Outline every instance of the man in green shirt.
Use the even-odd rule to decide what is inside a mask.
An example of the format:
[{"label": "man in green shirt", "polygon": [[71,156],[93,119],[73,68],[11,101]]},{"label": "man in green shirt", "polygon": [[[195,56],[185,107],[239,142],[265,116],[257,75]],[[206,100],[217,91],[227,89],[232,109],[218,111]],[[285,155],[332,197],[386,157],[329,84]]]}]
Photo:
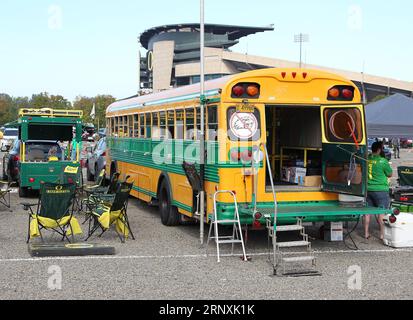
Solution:
[{"label": "man in green shirt", "polygon": [[[391,202],[389,192],[390,188],[388,179],[392,177],[393,171],[387,159],[381,156],[383,149],[383,145],[376,141],[372,146],[372,154],[369,158],[368,167],[368,174],[369,178],[368,187],[368,194],[367,201],[369,206],[386,209],[389,209]],[[380,226],[380,239],[384,240],[384,215],[376,216],[376,218]],[[371,216],[364,216],[365,237],[366,239],[370,238],[369,228]]]}]

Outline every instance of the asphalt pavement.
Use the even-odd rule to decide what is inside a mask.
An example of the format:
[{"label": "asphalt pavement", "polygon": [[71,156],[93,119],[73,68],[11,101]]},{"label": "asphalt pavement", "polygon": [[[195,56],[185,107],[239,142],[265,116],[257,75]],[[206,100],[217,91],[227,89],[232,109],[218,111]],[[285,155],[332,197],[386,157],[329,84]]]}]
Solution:
[{"label": "asphalt pavement", "polygon": [[[313,244],[318,260],[318,270],[322,273],[322,277],[292,278],[273,277],[271,265],[268,261],[267,236],[263,231],[250,232],[247,248],[248,254],[252,257],[252,262],[243,262],[239,257],[225,256],[219,265],[216,261],[214,245],[209,246],[210,256],[206,256],[206,250],[199,245],[199,226],[166,227],[161,224],[158,209],[149,207],[136,199],[131,199],[129,210],[131,225],[137,239],[121,244],[114,231],[110,231],[101,238],[90,239],[93,243],[113,245],[118,253],[111,257],[30,258],[26,241],[28,217],[19,204],[21,201],[15,191],[12,195],[12,214],[0,206],[0,299],[148,299],[152,300],[167,299],[189,300],[194,299],[220,300],[237,299],[251,300],[262,299],[341,299],[346,300],[381,299],[413,299],[413,249],[396,250],[385,246],[378,240],[378,231],[375,221],[372,225],[375,236],[368,243],[362,239],[360,226],[352,235],[359,249],[354,252],[343,243],[330,243],[314,239]],[[401,160],[394,161],[393,166],[404,165],[413,165],[413,153],[403,150]],[[310,237],[318,238],[319,225],[308,229]],[[58,241],[58,238],[48,235],[47,241]],[[354,270],[360,271],[359,276],[354,283]],[[78,242],[82,242],[83,237],[77,237]],[[228,247],[223,253],[230,253]]]}]

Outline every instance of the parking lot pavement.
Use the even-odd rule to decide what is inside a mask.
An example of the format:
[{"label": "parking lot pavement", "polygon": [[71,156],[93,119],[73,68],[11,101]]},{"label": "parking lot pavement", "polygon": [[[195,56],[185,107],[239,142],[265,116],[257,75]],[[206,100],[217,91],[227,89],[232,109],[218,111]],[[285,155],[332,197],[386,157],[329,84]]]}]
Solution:
[{"label": "parking lot pavement", "polygon": [[[137,240],[121,244],[114,232],[109,232],[101,239],[93,238],[91,242],[116,246],[117,254],[111,257],[100,257],[33,259],[29,256],[26,243],[28,217],[19,205],[18,194],[12,194],[13,214],[0,207],[0,299],[210,299],[220,300],[235,299],[387,299],[413,299],[413,249],[396,250],[383,246],[376,237],[363,244],[360,227],[353,235],[360,251],[349,250],[343,243],[329,243],[314,239],[313,246],[318,256],[318,270],[322,272],[322,277],[298,278],[281,278],[272,276],[272,268],[268,261],[267,238],[264,232],[251,232],[247,246],[252,262],[244,263],[237,257],[224,257],[221,264],[216,264],[215,249],[211,243],[210,251],[211,256],[207,257],[205,248],[199,248],[199,226],[163,227],[158,211],[135,199],[130,200],[129,214],[133,230],[136,234]],[[349,287],[349,267],[361,267],[361,290],[354,290]],[[49,290],[50,281],[56,266],[62,271],[62,290]],[[405,165],[413,158],[413,154],[403,152]],[[311,228],[308,233],[316,239],[318,228]],[[58,241],[57,237],[47,239],[53,241]],[[378,235],[377,227],[374,234]]]}]

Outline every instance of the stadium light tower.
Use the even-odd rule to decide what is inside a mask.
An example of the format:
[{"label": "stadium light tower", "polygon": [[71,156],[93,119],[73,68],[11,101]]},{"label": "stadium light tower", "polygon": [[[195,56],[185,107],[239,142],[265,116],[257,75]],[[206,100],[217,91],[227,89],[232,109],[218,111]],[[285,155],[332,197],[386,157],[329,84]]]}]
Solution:
[{"label": "stadium light tower", "polygon": [[302,51],[303,43],[309,42],[309,36],[310,35],[301,33],[294,36],[294,42],[300,44],[300,68],[302,68]]}]

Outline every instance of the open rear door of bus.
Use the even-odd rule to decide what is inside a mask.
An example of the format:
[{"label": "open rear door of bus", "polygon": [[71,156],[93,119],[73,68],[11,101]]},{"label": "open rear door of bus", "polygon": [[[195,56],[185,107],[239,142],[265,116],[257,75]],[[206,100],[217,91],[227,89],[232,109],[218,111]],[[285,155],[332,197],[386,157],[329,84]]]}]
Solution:
[{"label": "open rear door of bus", "polygon": [[367,192],[367,158],[368,152],[366,142],[367,141],[366,134],[364,109],[362,105],[353,105],[351,106],[325,106],[321,108],[322,127],[323,137],[323,163],[322,167],[323,183],[323,191],[351,195],[365,197]]}]

